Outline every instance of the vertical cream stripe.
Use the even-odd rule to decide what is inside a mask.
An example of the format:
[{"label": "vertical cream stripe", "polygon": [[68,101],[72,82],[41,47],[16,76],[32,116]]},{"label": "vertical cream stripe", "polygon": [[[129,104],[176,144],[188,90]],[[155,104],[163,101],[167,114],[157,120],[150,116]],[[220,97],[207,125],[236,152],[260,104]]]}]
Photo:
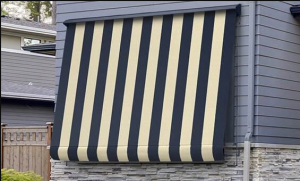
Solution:
[{"label": "vertical cream stripe", "polygon": [[80,161],[88,161],[87,150],[91,124],[93,111],[94,99],[96,89],[96,85],[98,72],[100,53],[104,23],[103,21],[99,22],[96,22],[94,27],[94,31],[91,50],[90,62],[88,71],[87,84],[85,98],[84,103],[82,120],[80,133],[79,144],[77,153]]},{"label": "vertical cream stripe", "polygon": [[138,156],[139,160],[144,162],[149,161],[148,154],[148,143],[150,131],[151,119],[153,103],[155,87],[155,84],[157,68],[159,52],[161,35],[163,18],[162,16],[158,16],[153,18],[150,43],[147,70],[145,83],[145,87],[143,101],[140,128],[139,132],[138,149]]},{"label": "vertical cream stripe", "polygon": [[110,53],[108,66],[106,83],[104,97],[103,108],[102,112],[100,129],[99,136],[97,153],[99,161],[108,161],[107,152],[107,150],[109,135],[111,120],[113,101],[115,89],[115,84],[116,80],[118,63],[120,47],[122,31],[123,21],[123,19],[119,20],[115,20],[114,22],[112,36]]},{"label": "vertical cream stripe", "polygon": [[69,144],[72,124],[73,118],[74,107],[76,95],[79,71],[81,57],[83,42],[85,28],[85,24],[83,23],[78,23],[76,26],[74,40],[70,70],[68,84],[67,93],[66,97],[65,108],[62,126],[62,130],[61,134],[60,145],[58,151],[59,158],[62,160],[69,160],[69,158],[67,152]]},{"label": "vertical cream stripe", "polygon": [[214,25],[212,45],[211,54],[211,58],[209,72],[207,92],[205,110],[203,130],[202,141],[202,156],[204,161],[214,161],[213,152],[213,138],[214,132],[215,118],[217,102],[218,90],[221,61],[223,41],[225,23],[226,11],[217,11],[215,15],[215,20]]},{"label": "vertical cream stripe", "polygon": [[181,135],[180,140],[180,156],[182,161],[192,161],[190,150],[191,139],[192,135],[193,121],[195,108],[196,90],[197,92],[198,73],[199,67],[202,38],[204,15],[203,13],[198,13],[194,15],[192,35],[191,41],[190,54],[188,72],[185,98],[183,114],[182,123]]},{"label": "vertical cream stripe", "polygon": [[169,154],[169,143],[171,130],[172,120],[173,108],[174,100],[176,85],[177,73],[179,57],[181,37],[182,33],[183,13],[179,15],[174,15],[173,22],[171,38],[169,56],[167,72],[165,90],[163,106],[161,122],[161,126],[159,140],[159,148],[158,146],[159,153],[159,157],[160,161],[170,161]]},{"label": "vertical cream stripe", "polygon": [[128,62],[127,72],[125,85],[124,96],[120,125],[119,137],[118,142],[118,146],[117,151],[118,159],[120,162],[125,161],[123,162],[128,161],[127,149],[129,136],[130,125],[132,108],[134,92],[136,79],[136,74],[137,70],[138,60],[140,44],[142,28],[142,24],[143,20],[142,18],[136,18],[138,19],[134,19],[133,23],[131,40],[129,53]]}]

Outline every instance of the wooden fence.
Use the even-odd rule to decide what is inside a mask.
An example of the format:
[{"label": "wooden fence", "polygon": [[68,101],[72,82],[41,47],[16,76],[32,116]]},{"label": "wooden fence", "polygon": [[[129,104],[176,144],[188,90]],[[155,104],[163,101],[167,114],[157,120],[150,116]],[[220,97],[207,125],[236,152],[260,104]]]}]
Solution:
[{"label": "wooden fence", "polygon": [[52,124],[47,122],[47,126],[24,126],[20,127],[6,126],[3,124],[1,124],[1,168],[14,169],[21,172],[32,171],[39,175],[41,175],[45,181],[49,180],[50,176],[51,167],[49,150],[47,148],[51,142]]}]

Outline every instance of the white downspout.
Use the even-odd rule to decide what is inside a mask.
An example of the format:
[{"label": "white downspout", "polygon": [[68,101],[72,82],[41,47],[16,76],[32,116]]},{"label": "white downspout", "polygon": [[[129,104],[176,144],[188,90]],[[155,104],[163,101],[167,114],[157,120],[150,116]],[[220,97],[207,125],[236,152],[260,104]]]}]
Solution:
[{"label": "white downspout", "polygon": [[245,136],[244,145],[244,152],[243,177],[243,181],[249,181],[250,177],[250,168],[251,160],[250,162],[251,146],[251,138],[253,134],[254,116],[254,96],[255,90],[254,92],[255,69],[255,39],[256,17],[256,1],[249,1],[249,46],[248,77],[248,107],[247,114],[248,112],[247,123],[247,132]]}]

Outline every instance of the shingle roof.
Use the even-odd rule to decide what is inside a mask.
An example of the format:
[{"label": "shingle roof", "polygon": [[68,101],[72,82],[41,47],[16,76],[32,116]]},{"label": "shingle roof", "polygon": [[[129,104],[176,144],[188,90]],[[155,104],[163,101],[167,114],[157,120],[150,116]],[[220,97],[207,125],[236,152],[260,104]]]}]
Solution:
[{"label": "shingle roof", "polygon": [[12,24],[25,26],[30,27],[39,28],[48,30],[52,30],[55,31],[56,29],[55,25],[48,24],[44,23],[37,22],[30,20],[23,20],[10,17],[2,15],[1,16],[1,23],[3,22]]},{"label": "shingle roof", "polygon": [[55,91],[56,90],[47,88],[41,87],[39,87],[32,85],[17,83],[4,80],[1,80],[1,97],[19,98],[26,99],[30,99],[45,100],[54,101],[55,97]]}]

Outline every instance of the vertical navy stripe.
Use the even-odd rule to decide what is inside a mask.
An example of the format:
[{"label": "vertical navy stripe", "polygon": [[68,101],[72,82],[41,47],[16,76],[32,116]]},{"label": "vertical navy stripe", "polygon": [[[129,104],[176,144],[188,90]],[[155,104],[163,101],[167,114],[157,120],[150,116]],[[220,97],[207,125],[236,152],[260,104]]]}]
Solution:
[{"label": "vertical navy stripe", "polygon": [[129,161],[138,161],[137,150],[137,148],[139,132],[140,125],[141,115],[143,100],[145,84],[146,74],[147,70],[148,58],[150,42],[151,32],[153,17],[144,17],[143,20],[141,39],[139,52],[137,72],[136,79],[134,94],[131,119],[129,137],[128,144],[128,148],[127,152]]},{"label": "vertical navy stripe", "polygon": [[181,129],[182,125],[183,111],[185,96],[187,77],[188,68],[190,51],[191,37],[192,33],[193,23],[194,13],[188,13],[184,15],[182,31],[180,50],[178,66],[175,95],[173,110],[171,130],[169,148],[170,161],[181,161],[180,156],[179,148],[180,142]]},{"label": "vertical navy stripe", "polygon": [[164,94],[167,70],[171,35],[172,27],[173,15],[167,15],[163,17],[163,19],[162,32],[160,46],[158,64],[156,80],[152,114],[150,131],[148,148],[148,152],[149,160],[152,161],[159,161],[158,150],[159,136],[161,124],[162,111],[163,105]]},{"label": "vertical navy stripe", "polygon": [[92,119],[89,140],[88,153],[88,157],[90,161],[98,161],[97,152],[97,148],[98,144],[99,134],[101,119],[103,104],[105,87],[107,74],[108,65],[111,43],[113,24],[113,20],[108,20],[110,21],[105,21],[104,25],[102,42],[100,54],[99,68],[97,78],[97,80],[94,103]]},{"label": "vertical navy stripe", "polygon": [[77,152],[81,126],[83,109],[85,95],[86,89],[87,77],[89,66],[91,49],[94,29],[94,22],[89,22],[85,24],[84,40],[83,41],[81,59],[79,72],[76,96],[74,108],[73,118],[71,130],[70,141],[68,150],[68,154],[70,161],[78,161],[78,157]]},{"label": "vertical navy stripe", "polygon": [[191,146],[191,156],[193,161],[203,161],[201,153],[201,146],[203,129],[203,125],[205,109],[206,98],[208,79],[210,61],[211,55],[211,51],[213,32],[215,14],[214,10],[210,12],[206,12],[205,14],[203,31],[200,60],[198,77],[196,97],[195,104],[192,135]]},{"label": "vertical navy stripe", "polygon": [[128,61],[129,51],[131,36],[133,19],[131,18],[129,19],[124,19],[123,26],[121,41],[120,47],[120,51],[118,65],[116,81],[113,106],[111,121],[109,136],[108,147],[107,153],[109,161],[118,161],[117,153],[118,137],[119,137],[120,121],[121,117],[123,100],[124,96],[124,92],[126,76]]},{"label": "vertical navy stripe", "polygon": [[70,24],[67,29],[65,42],[61,73],[60,77],[59,90],[58,92],[56,106],[54,124],[52,138],[50,150],[51,157],[56,160],[58,160],[59,159],[58,154],[58,149],[60,142],[61,136],[62,124],[64,112],[65,103],[67,91],[69,75],[71,59],[72,59],[72,55],[74,39],[76,24]]},{"label": "vertical navy stripe", "polygon": [[227,108],[230,89],[232,67],[234,47],[235,34],[236,12],[235,10],[227,10],[226,13],[225,26],[223,44],[222,57],[220,74],[219,81],[219,86],[217,104],[215,124],[214,134],[213,147],[213,154],[215,161],[224,160],[223,150],[226,121],[228,109]]}]

